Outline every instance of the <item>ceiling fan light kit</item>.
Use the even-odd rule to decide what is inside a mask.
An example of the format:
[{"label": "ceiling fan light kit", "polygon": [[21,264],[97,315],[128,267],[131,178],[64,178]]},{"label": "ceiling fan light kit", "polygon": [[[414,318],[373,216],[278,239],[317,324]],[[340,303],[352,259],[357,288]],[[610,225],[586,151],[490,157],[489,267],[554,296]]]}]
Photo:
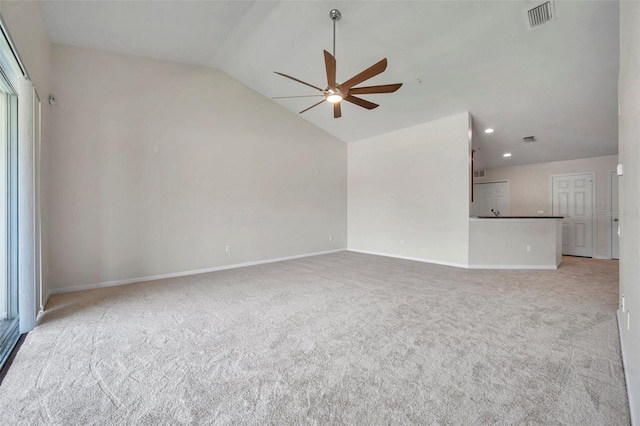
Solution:
[{"label": "ceiling fan light kit", "polygon": [[361,94],[372,94],[393,93],[401,87],[402,83],[362,87],[353,87],[385,71],[387,64],[387,59],[385,58],[345,82],[338,84],[336,80],[335,33],[336,21],[340,20],[341,16],[340,10],[333,9],[328,13],[333,23],[333,55],[324,49],[325,68],[327,79],[327,87],[323,89],[286,74],[275,71],[273,72],[277,74],[312,88],[321,92],[321,94],[311,95],[276,97],[272,99],[276,99],[321,96],[325,99],[299,112],[301,114],[317,106],[326,101],[333,104],[334,118],[341,118],[341,103],[343,100],[369,110],[376,108],[380,105],[352,95]]}]

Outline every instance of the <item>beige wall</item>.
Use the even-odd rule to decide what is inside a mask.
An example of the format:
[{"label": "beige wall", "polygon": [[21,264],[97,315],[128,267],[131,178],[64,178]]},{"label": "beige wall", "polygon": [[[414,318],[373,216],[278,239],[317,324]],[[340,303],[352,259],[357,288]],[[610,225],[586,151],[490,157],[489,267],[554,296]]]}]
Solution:
[{"label": "beige wall", "polygon": [[595,233],[594,237],[595,247],[594,256],[605,258],[610,258],[610,221],[605,212],[609,209],[610,195],[610,171],[615,170],[619,160],[616,155],[601,157],[519,166],[499,168],[487,170],[484,178],[476,178],[474,182],[482,182],[502,180],[509,180],[510,206],[510,215],[516,216],[523,215],[538,215],[538,210],[543,210],[545,215],[551,215],[550,194],[550,176],[560,174],[596,172],[595,191],[596,214],[595,221]]},{"label": "beige wall", "polygon": [[623,355],[632,415],[637,424],[640,420],[640,213],[640,55],[640,2],[622,1],[620,5],[620,25],[621,29],[619,89],[620,114],[619,123],[619,149],[620,161],[624,168],[624,175],[619,179],[621,237],[620,242],[620,295],[625,295],[625,311],[619,310],[620,318]]},{"label": "beige wall", "polygon": [[[60,103],[52,109],[51,192],[51,270],[53,285],[58,288],[151,276],[336,249],[346,248],[347,157],[344,143],[217,70],[165,62],[54,44],[52,51],[53,89]],[[228,244],[232,252],[224,252]]]},{"label": "beige wall", "polygon": [[348,145],[349,165],[349,195],[348,214],[349,249],[462,265],[468,264],[469,224],[469,160],[470,146],[469,129],[470,115],[465,112]]},{"label": "beige wall", "polygon": [[[51,45],[42,18],[38,1],[0,1],[0,12],[30,77],[42,102],[42,144],[41,151],[43,160],[50,157],[50,107],[47,102],[51,86]],[[42,237],[43,293],[47,294],[51,287],[49,276],[48,236],[48,220],[49,204],[48,200],[50,176],[50,172],[47,161],[41,161],[41,169]]]}]

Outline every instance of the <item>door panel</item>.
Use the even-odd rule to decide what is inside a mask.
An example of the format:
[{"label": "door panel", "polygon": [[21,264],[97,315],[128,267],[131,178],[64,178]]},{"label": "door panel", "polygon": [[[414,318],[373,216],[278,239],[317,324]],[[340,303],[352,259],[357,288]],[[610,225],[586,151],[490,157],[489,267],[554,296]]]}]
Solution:
[{"label": "door panel", "polygon": [[576,235],[575,246],[581,248],[585,248],[587,239],[586,233],[587,233],[585,224],[583,223],[577,223],[576,226],[575,224],[576,228],[575,235]]},{"label": "door panel", "polygon": [[569,194],[567,193],[562,193],[558,194],[558,215],[563,216],[568,216],[569,214]]},{"label": "door panel", "polygon": [[581,217],[585,215],[585,209],[584,211],[585,203],[585,194],[582,192],[578,192],[574,194],[574,202],[575,210],[574,214],[577,216],[581,216]]},{"label": "door panel", "polygon": [[593,256],[593,177],[589,174],[581,174],[582,175],[558,176],[552,178],[552,210],[554,216],[563,216],[563,254],[589,257]]}]

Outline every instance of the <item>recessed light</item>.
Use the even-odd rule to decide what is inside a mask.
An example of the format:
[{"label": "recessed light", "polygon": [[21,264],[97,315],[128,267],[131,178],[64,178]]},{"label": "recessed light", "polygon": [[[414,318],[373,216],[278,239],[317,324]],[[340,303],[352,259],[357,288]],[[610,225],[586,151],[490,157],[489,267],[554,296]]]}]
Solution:
[{"label": "recessed light", "polygon": [[503,154],[503,157],[511,157],[512,154],[510,153],[507,153]]},{"label": "recessed light", "polygon": [[494,132],[494,129],[490,128],[487,128],[485,131],[485,133],[489,134]]}]

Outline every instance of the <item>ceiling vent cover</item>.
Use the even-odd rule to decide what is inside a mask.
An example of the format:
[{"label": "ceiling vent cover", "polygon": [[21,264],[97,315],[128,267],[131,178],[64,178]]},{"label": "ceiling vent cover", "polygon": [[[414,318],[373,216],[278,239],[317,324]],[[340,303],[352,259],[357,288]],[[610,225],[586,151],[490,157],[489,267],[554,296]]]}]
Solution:
[{"label": "ceiling vent cover", "polygon": [[525,143],[529,143],[537,141],[536,140],[535,136],[527,136],[522,138]]},{"label": "ceiling vent cover", "polygon": [[483,170],[479,171],[474,171],[474,178],[478,178],[485,177],[485,171]]},{"label": "ceiling vent cover", "polygon": [[555,19],[555,11],[554,5],[552,1],[548,1],[538,6],[528,10],[528,17],[529,25],[530,29],[536,28],[549,22]]}]

